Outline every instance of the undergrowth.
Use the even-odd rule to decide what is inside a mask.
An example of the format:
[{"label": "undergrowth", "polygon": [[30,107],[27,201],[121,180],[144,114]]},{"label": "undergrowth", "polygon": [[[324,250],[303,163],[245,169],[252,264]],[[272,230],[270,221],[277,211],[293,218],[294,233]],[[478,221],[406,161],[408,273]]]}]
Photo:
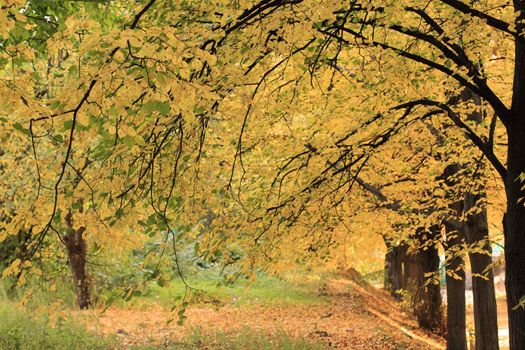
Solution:
[{"label": "undergrowth", "polygon": [[6,301],[0,300],[0,349],[5,350],[96,350],[116,349],[114,339],[99,336],[89,331],[85,327],[70,320],[58,319],[55,325],[51,324],[49,317],[43,314],[35,313],[30,313],[29,310],[19,307]]}]

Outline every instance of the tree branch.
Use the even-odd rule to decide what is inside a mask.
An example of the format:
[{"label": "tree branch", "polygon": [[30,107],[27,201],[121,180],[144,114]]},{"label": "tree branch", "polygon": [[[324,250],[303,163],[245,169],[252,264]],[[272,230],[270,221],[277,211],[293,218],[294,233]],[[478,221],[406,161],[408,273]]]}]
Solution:
[{"label": "tree branch", "polygon": [[457,113],[456,113],[446,104],[428,99],[419,99],[421,100],[412,101],[395,108],[402,108],[419,105],[424,106],[432,106],[440,109],[451,119],[454,124],[463,130],[465,134],[481,151],[488,159],[504,181],[505,181],[507,174],[507,170],[500,160],[497,157],[494,153],[490,144],[486,142],[473,130],[464,122],[461,119]]},{"label": "tree branch", "polygon": [[484,12],[474,9],[461,1],[457,0],[440,0],[441,2],[446,4],[463,13],[486,21],[487,25],[504,32],[512,35],[517,36],[517,32],[510,30],[510,24],[502,20],[496,18]]}]

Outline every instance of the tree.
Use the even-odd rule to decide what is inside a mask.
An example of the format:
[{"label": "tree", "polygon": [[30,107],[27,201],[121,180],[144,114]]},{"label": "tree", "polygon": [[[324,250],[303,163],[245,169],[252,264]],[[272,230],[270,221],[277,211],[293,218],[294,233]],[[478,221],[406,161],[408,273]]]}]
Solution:
[{"label": "tree", "polygon": [[[341,50],[330,51],[330,42],[339,47],[379,48],[404,61],[417,64],[421,67],[420,76],[435,78],[432,72],[440,72],[445,82],[455,81],[482,98],[494,112],[499,121],[503,124],[508,141],[506,167],[500,157],[494,151],[494,126],[487,130],[475,130],[452,106],[429,95],[411,100],[409,95],[404,97],[406,103],[403,107],[425,107],[428,112],[446,115],[480,149],[504,181],[507,195],[507,212],[505,216],[506,268],[507,278],[506,282],[509,306],[511,349],[522,349],[525,345],[525,337],[519,330],[525,326],[525,313],[520,306],[520,300],[525,294],[525,279],[518,271],[525,253],[522,248],[524,208],[520,200],[523,196],[521,180],[525,169],[523,153],[524,140],[523,111],[525,99],[523,95],[525,61],[522,23],[524,6],[522,2],[493,7],[488,2],[480,9],[460,1],[446,0],[426,3],[424,7],[417,2],[394,3],[386,5],[382,3],[363,5],[353,1],[348,8],[325,9],[326,19],[312,22],[312,26],[325,38],[316,56],[316,64],[323,61],[339,69],[337,65]],[[502,38],[510,47],[514,46],[514,58],[510,71],[504,71],[506,81],[513,86],[512,102],[506,92],[493,83],[490,72],[498,71],[498,67],[483,65],[482,70],[477,63],[480,59],[488,61],[495,50],[505,51],[506,45],[494,46],[494,37]],[[342,163],[347,159],[341,156],[340,159],[329,163],[326,172],[310,186],[317,187],[319,183],[351,166],[359,170],[358,162]],[[472,34],[478,32],[481,25],[489,35],[481,36]],[[286,5],[279,4],[285,13]]]},{"label": "tree", "polygon": [[[5,89],[5,103],[16,111],[7,120],[9,131],[28,124],[29,135],[45,135],[34,148],[37,165],[48,164],[45,172],[35,178],[52,207],[37,202],[46,223],[35,222],[35,247],[39,247],[60,220],[65,219],[70,183],[86,152],[96,161],[83,175],[84,192],[92,195],[92,206],[83,215],[99,216],[94,208],[103,208],[103,219],[131,208],[148,207],[158,220],[152,220],[159,229],[173,233],[172,222],[188,227],[198,210],[217,208],[218,215],[211,227],[214,233],[203,239],[203,250],[239,241],[251,257],[246,266],[260,266],[283,259],[281,247],[295,244],[288,256],[325,259],[333,247],[345,241],[339,229],[358,208],[359,199],[350,193],[358,175],[374,161],[374,155],[406,130],[421,121],[447,117],[480,149],[505,181],[507,194],[506,247],[512,349],[519,349],[525,342],[518,330],[525,324],[525,311],[513,309],[525,293],[525,283],[518,270],[524,255],[518,243],[524,233],[521,185],[515,181],[525,170],[523,158],[523,76],[522,3],[493,7],[489,0],[480,10],[457,0],[389,2],[375,1],[371,3],[303,0],[279,0],[239,3],[216,1],[212,12],[207,2],[160,3],[150,0],[132,8],[124,2],[112,2],[110,7],[119,15],[108,28],[73,15],[63,30],[55,33],[47,46],[48,50],[66,49],[69,60],[53,70],[53,94],[44,100],[35,98],[34,87],[39,83],[25,67],[42,65],[43,59],[33,60],[34,50],[14,45],[6,47],[5,59],[18,62]],[[456,82],[482,98],[500,119],[487,127],[470,125],[462,110],[449,106],[447,96],[456,90]],[[495,71],[508,78],[510,72],[490,64],[478,65],[496,50],[505,51],[515,43],[514,94],[509,108],[507,91],[490,80]],[[506,129],[509,141],[507,167],[503,165],[494,139],[501,123]],[[9,28],[21,24],[20,4],[3,6],[2,21]],[[298,124],[285,140],[279,136],[290,124],[289,119]],[[436,218],[430,215],[417,221],[428,229]],[[20,213],[7,229],[11,233],[20,221]],[[86,151],[85,140],[95,141],[92,149]],[[321,102],[325,105],[309,103],[309,94]],[[507,45],[497,47],[495,38],[502,38]],[[419,176],[418,181],[434,181],[434,177]]]},{"label": "tree", "polygon": [[[437,49],[443,56],[456,64],[457,69],[450,69],[438,62],[396,47],[395,52],[400,56],[438,70],[458,81],[465,87],[470,89],[487,101],[505,127],[508,138],[507,167],[493,154],[492,147],[493,141],[490,135],[484,139],[461,120],[457,114],[448,106],[426,99],[415,102],[422,105],[433,106],[440,109],[460,127],[464,129],[469,137],[483,152],[504,180],[507,194],[507,212],[505,218],[506,274],[506,282],[509,306],[510,338],[511,349],[522,349],[525,345],[525,337],[519,330],[525,326],[525,312],[517,306],[525,293],[525,279],[518,271],[523,261],[524,253],[519,242],[523,236],[524,219],[525,209],[520,202],[523,192],[520,180],[525,169],[523,153],[524,128],[523,119],[524,98],[523,94],[525,63],[522,16],[525,4],[518,2],[514,2],[514,10],[518,15],[508,22],[498,19],[487,12],[479,10],[459,1],[443,1],[443,3],[452,7],[461,15],[483,20],[489,28],[501,32],[513,41],[515,46],[513,90],[512,102],[508,108],[499,96],[487,85],[487,76],[479,71],[469,58],[468,51],[463,47],[457,45],[446,30],[437,23],[429,11],[416,8],[405,8],[406,13],[413,12],[428,25],[428,29],[431,33],[400,26],[396,24],[388,25],[392,31],[401,33],[405,36],[418,39]],[[363,39],[372,44],[387,49],[395,49],[391,45],[368,38],[358,32],[336,24],[334,27],[344,32],[350,32],[354,37]],[[461,68],[466,69],[462,75]]]}]

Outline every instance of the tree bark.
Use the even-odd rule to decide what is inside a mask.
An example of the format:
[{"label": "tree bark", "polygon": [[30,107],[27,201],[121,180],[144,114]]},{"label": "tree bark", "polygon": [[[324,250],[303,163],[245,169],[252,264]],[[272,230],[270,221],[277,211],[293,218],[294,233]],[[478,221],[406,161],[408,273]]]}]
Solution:
[{"label": "tree bark", "polygon": [[72,272],[77,298],[77,303],[80,309],[88,309],[91,304],[90,293],[90,285],[88,276],[86,271],[87,246],[82,234],[86,231],[84,226],[74,230],[72,223],[72,213],[70,212],[66,217],[67,233],[64,237],[64,241],[67,249],[69,264]]},{"label": "tree bark", "polygon": [[511,121],[512,125],[508,129],[509,140],[508,151],[508,172],[506,181],[507,203],[507,212],[505,216],[505,249],[506,271],[505,280],[508,310],[510,345],[511,350],[525,350],[525,311],[523,307],[516,307],[525,295],[525,275],[524,271],[525,263],[525,207],[522,199],[525,195],[522,187],[524,182],[517,180],[525,171],[525,115],[521,115],[521,120],[516,119]]},{"label": "tree bark", "polygon": [[[494,285],[494,279],[492,267],[492,250],[490,245],[488,228],[486,207],[483,205],[482,210],[476,209],[475,213],[468,215],[465,225],[465,231],[469,245],[475,245],[482,244],[485,253],[481,253],[473,252],[469,253],[472,275],[474,306],[475,334],[476,338],[476,350],[496,350],[499,348],[498,341],[497,306]],[[465,197],[465,211],[480,205],[478,200],[485,195],[475,195],[471,193],[467,193]]]},{"label": "tree bark", "polygon": [[403,264],[406,254],[407,250],[407,246],[403,243],[396,246],[395,249],[396,252],[395,257],[395,265],[394,263],[395,271],[395,283],[394,287],[396,292],[396,297],[400,298],[398,291],[406,287],[403,283],[404,279],[404,273]]},{"label": "tree bark", "polygon": [[392,244],[391,242],[385,239],[385,243],[387,246],[387,251],[385,257],[385,266],[384,287],[394,298],[399,298],[398,291],[403,288],[403,260],[404,250],[402,246]]},{"label": "tree bark", "polygon": [[525,275],[524,271],[525,261],[525,206],[522,199],[525,195],[522,181],[517,180],[525,171],[525,37],[522,35],[525,29],[525,0],[515,0],[514,5],[515,11],[518,15],[515,22],[518,35],[515,38],[515,59],[513,93],[511,112],[511,117],[506,126],[508,138],[506,187],[507,201],[507,212],[504,219],[506,272],[505,282],[506,286],[509,324],[510,350],[525,350],[525,309],[521,307],[515,308],[519,303],[520,299],[525,295]]},{"label": "tree bark", "polygon": [[437,249],[434,247],[430,247],[420,253],[422,278],[421,279],[420,291],[421,295],[416,300],[416,316],[421,327],[440,333],[442,329],[443,323],[441,308],[442,300],[441,302],[440,285],[427,280],[426,274],[439,274],[439,257]]},{"label": "tree bark", "polygon": [[418,252],[412,252],[408,251],[403,261],[403,272],[404,270],[403,278],[403,288],[408,290],[412,293],[415,294],[419,285],[422,274],[420,270],[419,257]]},{"label": "tree bark", "polygon": [[384,278],[384,289],[394,296],[395,289],[394,291],[395,277],[395,252],[394,247],[389,240],[385,239],[385,243],[387,250],[385,255]]},{"label": "tree bark", "polygon": [[[408,254],[405,260],[405,275],[407,283],[407,287],[413,294],[414,313],[420,327],[430,330],[436,333],[442,333],[443,327],[443,319],[441,309],[442,304],[439,284],[429,280],[429,276],[435,275],[439,273],[439,257],[437,248],[432,244],[411,254]],[[436,236],[438,227],[434,227],[428,232],[420,230],[417,234],[416,239],[421,243],[432,241]]]},{"label": "tree bark", "polygon": [[447,350],[467,350],[466,323],[465,277],[464,263],[464,258],[461,252],[465,236],[464,232],[465,228],[461,219],[463,215],[464,207],[464,201],[462,197],[462,192],[458,184],[458,175],[463,167],[458,163],[452,163],[447,166],[443,175],[447,190],[447,197],[449,204],[450,213],[444,221],[446,235],[444,244],[445,254],[447,305]]},{"label": "tree bark", "polygon": [[[466,312],[465,289],[465,279],[464,262],[462,256],[455,255],[446,262],[446,271],[447,313],[447,350],[467,350],[466,327]],[[447,246],[451,248],[461,244],[461,239],[456,235],[451,239],[447,240]],[[450,232],[450,228],[447,228],[447,232]]]}]

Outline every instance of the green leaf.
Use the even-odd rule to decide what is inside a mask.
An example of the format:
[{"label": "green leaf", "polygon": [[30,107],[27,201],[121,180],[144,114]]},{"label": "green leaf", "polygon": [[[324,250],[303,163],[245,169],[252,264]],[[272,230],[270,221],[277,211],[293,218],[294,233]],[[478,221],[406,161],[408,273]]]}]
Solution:
[{"label": "green leaf", "polygon": [[78,66],[74,65],[70,67],[68,71],[68,77],[71,78],[78,78],[79,74]]},{"label": "green leaf", "polygon": [[29,129],[25,128],[19,123],[15,123],[13,126],[15,129],[29,136],[30,134],[30,133]]}]

